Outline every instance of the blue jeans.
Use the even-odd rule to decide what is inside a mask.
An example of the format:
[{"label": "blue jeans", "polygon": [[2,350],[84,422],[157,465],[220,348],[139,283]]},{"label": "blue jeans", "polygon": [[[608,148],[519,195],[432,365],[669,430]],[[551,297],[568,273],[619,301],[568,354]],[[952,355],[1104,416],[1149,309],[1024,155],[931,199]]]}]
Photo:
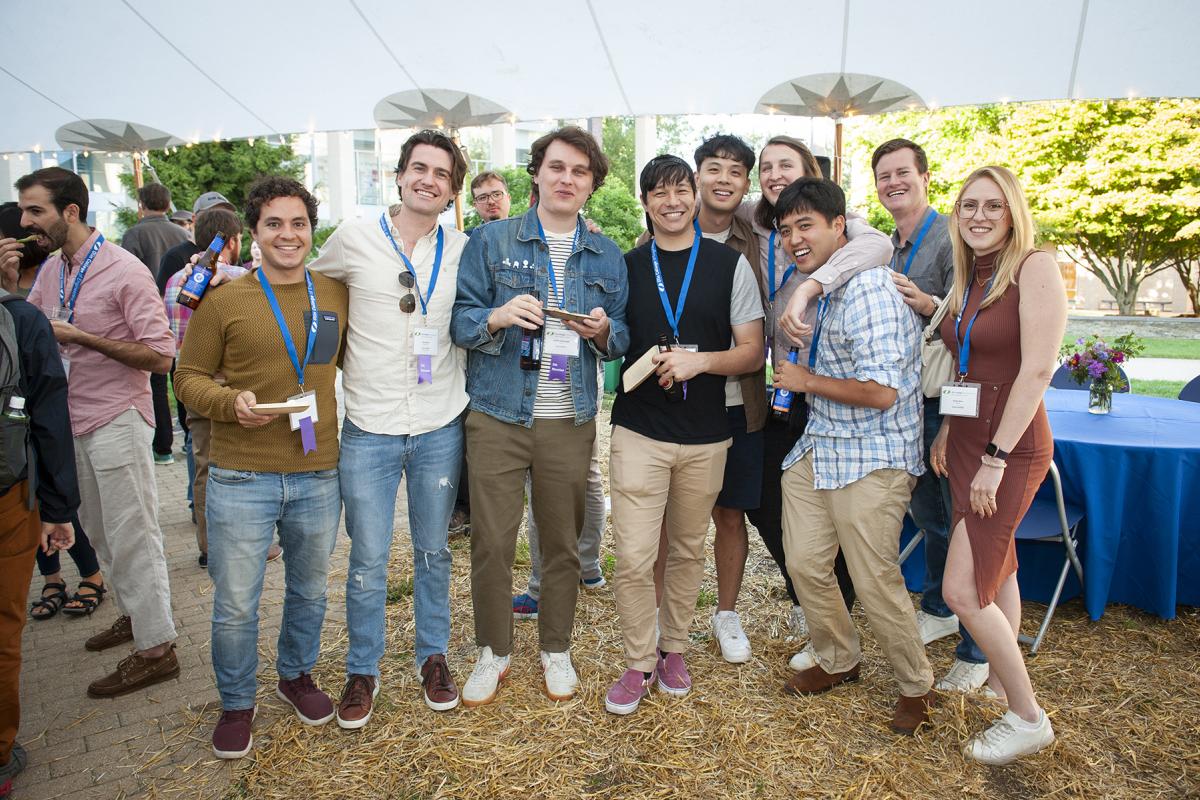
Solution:
[{"label": "blue jeans", "polygon": [[[942,423],[938,398],[924,400],[924,448],[926,472],[919,477],[910,501],[910,512],[915,525],[923,531],[927,576],[926,587],[921,600],[921,609],[932,616],[947,617],[953,614],[942,597],[942,583],[949,544],[950,522],[953,517],[949,481],[934,474],[929,462],[929,452]],[[964,626],[960,623],[961,640],[957,645],[955,653],[957,659],[974,664],[986,663],[987,659]]]},{"label": "blue jeans", "polygon": [[341,508],[337,469],[299,473],[272,473],[226,470],[211,465],[206,488],[209,572],[214,584],[212,623],[212,662],[224,710],[250,709],[255,703],[258,656],[258,614],[268,550],[277,530],[285,564],[285,591],[277,657],[277,673],[286,681],[310,672],[316,663],[326,608],[326,589],[329,560],[336,538]]},{"label": "blue jeans", "polygon": [[418,667],[431,655],[447,653],[450,630],[449,588],[451,564],[447,530],[457,491],[463,446],[463,427],[459,418],[440,429],[417,435],[384,435],[364,431],[347,418],[343,424],[340,462],[341,490],[346,509],[346,525],[351,544],[346,590],[348,642],[347,673],[378,676],[378,664],[385,650],[385,611],[389,557],[394,527],[395,501],[402,474],[406,476],[409,522],[413,548],[413,597],[415,625],[415,654]]}]

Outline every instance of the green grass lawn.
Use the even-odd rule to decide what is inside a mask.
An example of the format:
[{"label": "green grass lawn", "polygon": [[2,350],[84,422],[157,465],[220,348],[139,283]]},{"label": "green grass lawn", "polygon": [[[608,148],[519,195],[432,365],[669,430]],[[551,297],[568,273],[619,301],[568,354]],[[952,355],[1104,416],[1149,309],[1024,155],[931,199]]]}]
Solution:
[{"label": "green grass lawn", "polygon": [[1137,394],[1176,399],[1186,382],[1180,381],[1156,380],[1143,380],[1131,379],[1131,392]]},{"label": "green grass lawn", "polygon": [[[1140,357],[1178,359],[1189,359],[1200,360],[1200,339],[1152,338],[1144,338],[1145,349]],[[1064,344],[1074,344],[1076,337],[1064,336]]]}]

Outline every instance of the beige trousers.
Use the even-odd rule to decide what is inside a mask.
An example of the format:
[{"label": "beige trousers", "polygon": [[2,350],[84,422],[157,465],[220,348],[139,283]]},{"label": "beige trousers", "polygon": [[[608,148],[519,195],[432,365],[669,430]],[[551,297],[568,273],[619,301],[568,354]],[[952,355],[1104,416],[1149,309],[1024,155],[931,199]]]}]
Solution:
[{"label": "beige trousers", "polygon": [[669,545],[662,603],[658,618],[662,636],[656,645],[666,652],[685,652],[704,566],[704,546],[712,508],[723,483],[726,456],[731,440],[701,445],[681,445],[654,440],[619,426],[613,426],[610,454],[611,515],[616,555],[614,590],[627,667],[649,673],[656,668],[654,563],[657,555],[661,526],[665,512]]},{"label": "beige trousers", "polygon": [[833,566],[839,547],[844,554],[850,576],[878,642],[891,663],[902,695],[914,698],[926,694],[932,686],[933,677],[916,624],[914,608],[906,590],[898,562],[899,535],[915,478],[902,470],[881,468],[840,489],[815,490],[811,451],[782,475],[784,544],[787,568],[804,610],[818,664],[828,673],[845,672],[861,661],[859,638],[838,588]]}]

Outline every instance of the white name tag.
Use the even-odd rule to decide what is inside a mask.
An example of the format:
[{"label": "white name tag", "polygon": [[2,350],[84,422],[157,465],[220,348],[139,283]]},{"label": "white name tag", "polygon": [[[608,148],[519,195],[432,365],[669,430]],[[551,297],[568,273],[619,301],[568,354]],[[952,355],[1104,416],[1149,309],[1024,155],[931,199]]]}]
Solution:
[{"label": "white name tag", "polygon": [[977,383],[956,383],[944,384],[941,389],[940,405],[939,410],[942,415],[976,418],[979,414],[980,395],[981,385]]},{"label": "white name tag", "polygon": [[287,399],[289,403],[308,403],[308,408],[304,411],[289,414],[290,430],[298,430],[300,425],[300,421],[305,418],[311,418],[314,423],[318,421],[317,398],[315,391],[308,391],[291,396]]},{"label": "white name tag", "polygon": [[682,350],[695,353],[699,351],[698,345],[692,344],[673,344],[670,346],[674,349]]},{"label": "white name tag", "polygon": [[580,343],[581,337],[574,331],[568,329],[546,330],[544,344],[545,352],[551,355],[562,355],[570,357],[578,357],[580,352]]},{"label": "white name tag", "polygon": [[417,355],[437,356],[438,352],[439,339],[438,330],[434,328],[422,327],[414,330],[413,335],[413,352]]}]

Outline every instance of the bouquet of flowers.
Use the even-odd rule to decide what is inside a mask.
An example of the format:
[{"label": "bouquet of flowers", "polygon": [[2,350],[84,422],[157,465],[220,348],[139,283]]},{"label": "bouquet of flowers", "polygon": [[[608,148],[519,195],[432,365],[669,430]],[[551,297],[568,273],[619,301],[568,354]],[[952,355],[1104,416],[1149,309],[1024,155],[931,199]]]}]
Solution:
[{"label": "bouquet of flowers", "polygon": [[1144,351],[1144,345],[1133,332],[1116,337],[1110,345],[1095,334],[1079,338],[1072,344],[1063,345],[1059,355],[1075,381],[1081,385],[1090,383],[1091,399],[1088,408],[1099,413],[1106,413],[1111,406],[1112,393],[1126,388],[1127,382],[1119,366]]}]

